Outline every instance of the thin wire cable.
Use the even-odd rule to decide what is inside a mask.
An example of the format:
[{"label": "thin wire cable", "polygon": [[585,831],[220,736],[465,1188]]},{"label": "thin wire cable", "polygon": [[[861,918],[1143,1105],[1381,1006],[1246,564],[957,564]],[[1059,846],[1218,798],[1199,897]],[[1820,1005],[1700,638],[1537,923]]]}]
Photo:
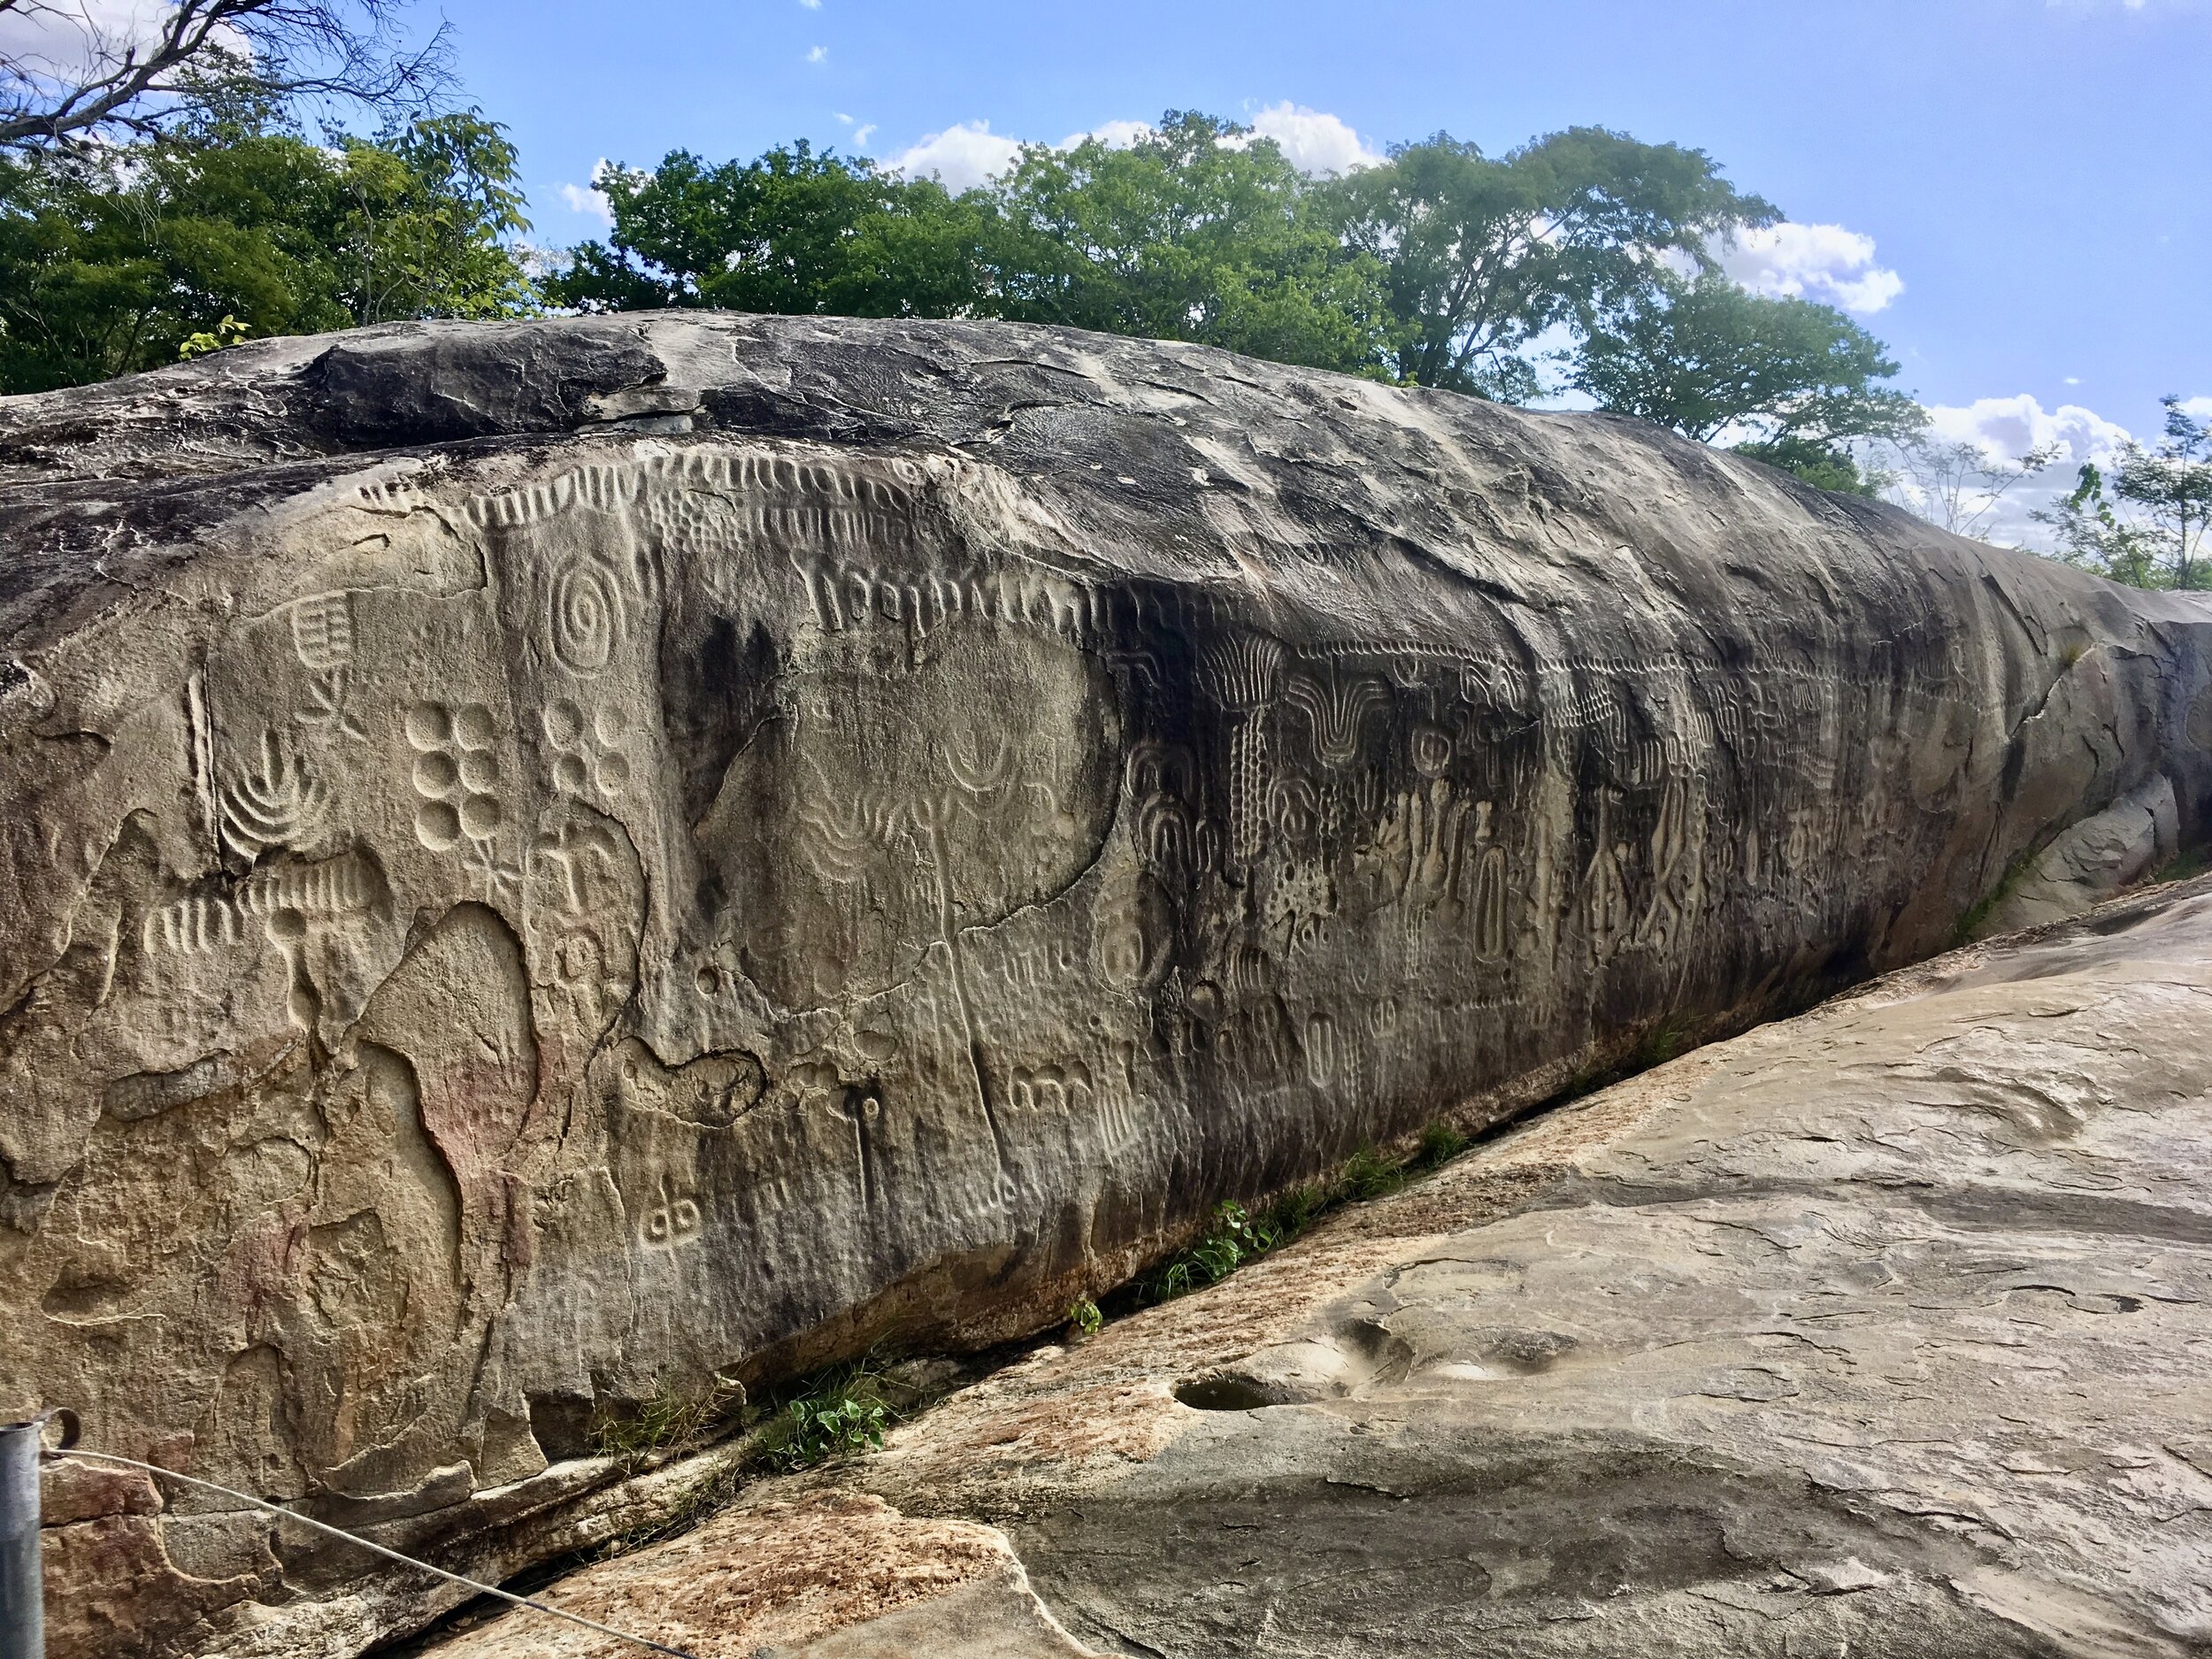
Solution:
[{"label": "thin wire cable", "polygon": [[441,1568],[378,1544],[335,1526],[303,1516],[245,1493],[156,1465],[111,1454],[73,1448],[46,1449],[46,1456],[88,1459],[124,1465],[245,1502],[278,1517],[345,1540],[374,1553],[519,1607],[577,1624],[591,1630],[679,1659],[696,1659],[688,1653]]}]

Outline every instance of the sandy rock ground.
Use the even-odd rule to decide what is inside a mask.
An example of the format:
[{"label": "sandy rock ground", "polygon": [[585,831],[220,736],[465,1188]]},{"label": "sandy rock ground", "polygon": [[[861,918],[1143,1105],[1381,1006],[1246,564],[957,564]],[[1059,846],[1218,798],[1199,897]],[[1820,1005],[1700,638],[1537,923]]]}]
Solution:
[{"label": "sandy rock ground", "polygon": [[[2183,1655],[2212,1646],[2212,879],[2108,904],[2078,923],[1968,948],[1556,1110],[1396,1195],[1340,1213],[1303,1240],[1201,1293],[1113,1324],[1091,1342],[1039,1349],[899,1429],[883,1455],[751,1487],[737,1505],[684,1538],[571,1576],[548,1599],[701,1655]],[[620,1646],[518,1613],[447,1640],[438,1659],[616,1654]]]}]

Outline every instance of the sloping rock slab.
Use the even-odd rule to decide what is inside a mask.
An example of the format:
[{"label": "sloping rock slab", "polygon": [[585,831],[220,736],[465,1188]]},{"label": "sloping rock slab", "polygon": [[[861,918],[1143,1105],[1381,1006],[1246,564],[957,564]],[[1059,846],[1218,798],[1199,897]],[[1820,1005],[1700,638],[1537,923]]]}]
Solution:
[{"label": "sloping rock slab", "polygon": [[[1607,1655],[2131,1656],[2203,1653],[2212,1636],[2212,881],[2103,909],[2081,925],[1955,953],[1799,1018],[1713,1047],[1552,1114],[1207,1291],[1119,1323],[1073,1351],[1048,1348],[901,1430],[880,1457],[755,1489],[736,1514],[870,1493],[909,1515],[995,1524],[1048,1611],[1077,1640],[1133,1655]],[[626,1585],[657,1582],[672,1555],[657,1551],[597,1567],[548,1593],[586,1611],[619,1608]],[[516,1654],[533,1621],[521,1614],[434,1649],[437,1659]],[[713,1624],[672,1621],[655,1632],[705,1655],[755,1652]],[[965,1654],[958,1630],[941,1627],[902,1649],[916,1659]],[[744,1580],[751,1555],[703,1547],[713,1571]],[[588,1639],[558,1652],[613,1655]]]},{"label": "sloping rock slab", "polygon": [[[1445,1117],[1487,1125],[1644,1041],[1737,1025],[1932,951],[2020,860],[2130,791],[2170,787],[2177,837],[2201,840],[2212,789],[2206,608],[1976,544],[1625,421],[1532,413],[1145,342],[1002,326],[672,317],[394,328],[250,347],[111,386],[0,403],[0,1409],[78,1408],[91,1440],[466,1560],[603,1473],[591,1425],[732,1372],[757,1383],[887,1339],[941,1348],[1027,1334],[1190,1234],[1224,1196],[1264,1194]],[[206,1608],[289,1606],[359,1581],[359,1555],[280,1536],[256,1513],[186,1501],[112,1518],[145,1618],[103,1627],[102,1574],[61,1580],[65,1628],[114,1652],[211,1642]]]}]

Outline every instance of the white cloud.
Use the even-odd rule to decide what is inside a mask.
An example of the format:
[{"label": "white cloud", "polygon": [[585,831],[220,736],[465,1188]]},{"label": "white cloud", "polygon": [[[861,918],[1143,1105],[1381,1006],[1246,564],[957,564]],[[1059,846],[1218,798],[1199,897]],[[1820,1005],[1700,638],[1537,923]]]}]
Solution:
[{"label": "white cloud", "polygon": [[[1376,164],[1382,156],[1339,117],[1284,102],[1259,111],[1252,123],[1256,134],[1274,139],[1294,165],[1309,173],[1334,174]],[[934,175],[956,192],[977,185],[1004,172],[1017,159],[1020,141],[992,133],[987,121],[973,119],[931,134],[885,163],[887,169],[915,176]],[[1151,122],[1119,118],[1064,136],[1056,147],[1065,150],[1094,139],[1111,149],[1127,149],[1155,134]],[[861,127],[854,136],[861,143],[872,128]],[[840,113],[836,119],[849,126],[854,118]]]},{"label": "white cloud", "polygon": [[[1250,122],[1254,136],[1273,139],[1292,165],[1309,174],[1335,175],[1380,162],[1382,155],[1339,117],[1285,101],[1262,109]],[[1066,135],[1056,147],[1064,150],[1094,139],[1112,149],[1125,149],[1152,135],[1156,128],[1148,121],[1125,119],[1106,121],[1092,128]],[[1229,148],[1243,148],[1248,140],[1234,136],[1222,141]]]},{"label": "white cloud", "polygon": [[933,176],[955,193],[977,186],[1005,171],[1016,160],[1021,147],[1018,141],[990,133],[988,121],[977,120],[960,124],[926,136],[917,144],[886,161],[886,169],[912,177]]},{"label": "white cloud", "polygon": [[72,79],[132,48],[153,42],[168,6],[155,0],[73,0],[72,4],[0,10],[0,55],[17,60],[34,74]]},{"label": "white cloud", "polygon": [[1256,136],[1274,139],[1286,159],[1302,173],[1335,176],[1375,165],[1383,159],[1381,153],[1339,117],[1285,101],[1262,109],[1250,123]]},{"label": "white cloud", "polygon": [[2057,444],[2062,452],[2053,469],[2071,472],[2085,461],[2108,466],[2130,439],[2129,430],[2081,405],[2066,403],[2047,411],[2034,396],[2024,393],[2010,397],[1985,397],[1962,406],[1934,405],[1928,409],[1931,427],[1938,437],[1948,442],[1976,444],[1993,464],[2016,459],[2032,449]]},{"label": "white cloud", "polygon": [[1063,139],[1056,149],[1069,150],[1087,140],[1097,140],[1110,149],[1127,149],[1152,134],[1155,129],[1149,122],[1133,119],[1118,119],[1106,122],[1094,128],[1072,134]]},{"label": "white cloud", "polygon": [[1903,280],[1896,272],[1876,264],[1874,239],[1839,226],[1785,222],[1772,227],[1743,230],[1717,252],[1720,265],[1729,277],[1755,293],[1775,297],[1803,297],[1865,315],[1881,311],[1904,289]]},{"label": "white cloud", "polygon": [[799,0],[799,4],[805,9],[811,11],[818,11],[822,4],[822,0]]},{"label": "white cloud", "polygon": [[877,127],[876,124],[867,123],[856,127],[852,135],[854,143],[856,148],[865,146]]},{"label": "white cloud", "polygon": [[2212,419],[2212,396],[2193,396],[2183,400],[2180,405],[2182,412],[2198,419]]},{"label": "white cloud", "polygon": [[[2109,470],[2131,439],[2129,430],[2079,404],[2064,403],[2047,411],[2032,394],[1982,398],[1964,405],[1933,405],[1927,410],[1932,435],[1940,443],[1970,446],[1978,451],[1993,477],[1958,487],[1958,503],[1967,532],[1999,544],[2047,546],[2049,534],[2029,515],[2071,489],[2085,462]],[[1943,523],[1939,480],[1915,477],[1910,467],[1891,493],[1901,503]],[[2039,473],[2000,490],[1994,487],[2010,466],[2032,450],[2054,447],[2057,454]]]},{"label": "white cloud", "polygon": [[828,49],[822,45],[815,45],[809,50],[805,56],[805,61],[810,64],[819,64],[825,62],[828,56]]},{"label": "white cloud", "polygon": [[[609,198],[603,191],[595,188],[564,183],[558,187],[558,193],[564,204],[572,212],[594,217],[610,227],[615,222]],[[594,178],[607,165],[603,158],[595,166]]]}]

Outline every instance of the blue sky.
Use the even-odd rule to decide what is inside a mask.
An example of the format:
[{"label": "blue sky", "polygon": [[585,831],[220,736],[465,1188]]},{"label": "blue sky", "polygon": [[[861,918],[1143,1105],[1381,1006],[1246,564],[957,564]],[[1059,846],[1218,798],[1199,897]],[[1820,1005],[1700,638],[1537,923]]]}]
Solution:
[{"label": "blue sky", "polygon": [[468,92],[520,142],[541,242],[564,245],[599,230],[581,190],[600,157],[649,165],[674,146],[724,159],[801,135],[876,157],[933,158],[954,169],[991,148],[979,135],[1048,141],[1184,106],[1280,124],[1299,109],[1340,122],[1285,127],[1315,143],[1381,145],[1442,129],[1498,150],[1564,125],[1591,123],[1707,149],[1740,185],[1770,197],[1806,230],[1738,265],[1742,280],[1850,303],[1903,362],[1902,381],[1963,432],[2056,431],[2087,454],[2118,426],[2149,434],[2161,393],[2212,396],[2212,0],[1370,0],[1359,4],[1135,0],[1082,7],[982,0],[757,0],[705,4],[671,0],[445,0]]}]

